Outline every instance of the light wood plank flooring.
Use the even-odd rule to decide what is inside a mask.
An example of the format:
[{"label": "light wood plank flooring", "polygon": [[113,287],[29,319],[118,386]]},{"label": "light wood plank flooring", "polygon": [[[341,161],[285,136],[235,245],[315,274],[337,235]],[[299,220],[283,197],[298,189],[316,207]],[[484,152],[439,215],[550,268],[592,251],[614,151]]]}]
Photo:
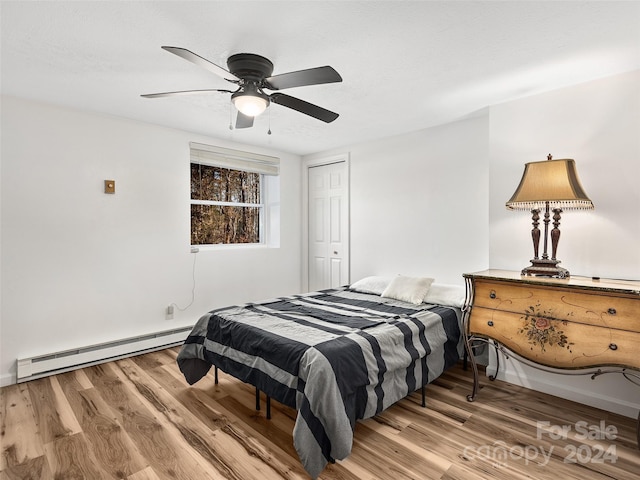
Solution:
[{"label": "light wood plank flooring", "polygon": [[[2,388],[0,479],[71,479],[192,480],[211,479],[256,480],[309,478],[300,465],[291,440],[296,411],[273,402],[273,419],[267,421],[263,410],[256,413],[254,389],[221,373],[219,386],[214,384],[212,374],[189,388],[174,362],[178,349],[171,349]],[[466,401],[472,383],[470,374],[455,366],[427,388],[428,408],[421,408],[419,392],[408,397],[375,418],[358,422],[351,457],[328,467],[319,478],[327,480],[402,479],[472,480],[477,479],[595,479],[638,480],[640,473],[640,451],[636,449],[634,420],[498,381],[483,380],[483,388],[474,404]],[[558,438],[566,427],[572,428],[566,439]]]}]

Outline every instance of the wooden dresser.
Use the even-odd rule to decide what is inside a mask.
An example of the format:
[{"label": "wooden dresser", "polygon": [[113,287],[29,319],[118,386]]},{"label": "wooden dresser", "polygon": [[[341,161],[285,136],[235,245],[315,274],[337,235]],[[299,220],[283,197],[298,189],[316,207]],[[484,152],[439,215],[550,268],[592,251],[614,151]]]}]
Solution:
[{"label": "wooden dresser", "polygon": [[[468,401],[473,401],[478,391],[478,372],[471,346],[477,340],[485,341],[501,349],[505,348],[514,353],[527,364],[559,373],[589,373],[597,375],[612,372],[622,372],[640,382],[640,281],[632,281],[571,277],[565,280],[522,275],[518,272],[499,270],[488,270],[479,273],[464,274],[467,290],[464,320],[467,335],[466,347],[474,372],[474,386]],[[638,435],[640,443],[640,415]]]}]

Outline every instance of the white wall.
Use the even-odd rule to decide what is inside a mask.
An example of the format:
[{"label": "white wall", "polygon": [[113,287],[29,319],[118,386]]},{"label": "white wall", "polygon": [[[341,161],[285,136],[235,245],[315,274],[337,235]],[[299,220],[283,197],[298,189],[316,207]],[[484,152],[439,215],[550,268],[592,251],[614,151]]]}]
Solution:
[{"label": "white wall", "polygon": [[[399,274],[434,277],[437,282],[464,285],[462,273],[488,268],[488,117],[482,116],[411,133],[346,147],[339,152],[350,152],[351,205],[351,281],[356,280],[368,275],[392,275]],[[330,156],[336,152],[324,152],[304,158],[309,159]]]},{"label": "white wall", "polygon": [[[516,189],[526,162],[544,160],[549,152],[556,158],[575,158],[582,183],[597,208],[592,212],[566,211],[563,216],[558,256],[573,275],[640,279],[640,78],[640,72],[633,72],[489,107],[487,116],[465,120],[413,133],[345,147],[338,152],[349,152],[351,161],[351,279],[355,280],[367,275],[398,273],[435,276],[441,282],[462,283],[461,273],[496,268],[520,271],[533,255],[530,235],[531,219],[527,212],[506,210],[505,203]],[[589,376],[570,377],[546,373],[509,362],[500,378],[629,416],[638,415],[640,391],[620,375],[610,375],[591,380]],[[306,157],[310,159],[336,154],[330,150]]]},{"label": "white wall", "polygon": [[[2,101],[2,296],[0,380],[5,385],[15,378],[15,359],[193,324],[202,313],[219,306],[300,292],[300,157],[241,145],[114,117],[90,114],[3,96]],[[189,140],[281,157],[281,219],[280,248],[241,248],[189,253]],[[195,303],[184,312],[176,311],[172,321],[165,318],[165,307],[172,302],[185,307],[191,299],[193,257],[197,257]],[[103,180],[116,180],[116,195],[103,194]]]},{"label": "white wall", "polygon": [[[490,107],[490,267],[518,270],[527,265],[534,254],[530,236],[531,220],[529,212],[506,210],[504,204],[516,189],[526,162],[544,160],[549,152],[556,158],[575,158],[579,176],[587,194],[596,205],[593,211],[565,211],[562,217],[558,256],[573,275],[596,276],[607,278],[640,279],[640,81],[640,72],[637,71]],[[577,378],[547,374],[513,365],[508,368],[502,378],[631,416],[636,416],[639,408],[640,389],[618,375],[602,377],[592,380],[586,375]]]},{"label": "white wall", "polygon": [[490,261],[492,268],[520,269],[528,264],[533,255],[531,236],[531,213],[524,211],[508,211],[504,205],[518,185],[526,162],[545,160],[549,152],[556,158],[574,158],[582,185],[596,207],[591,211],[565,211],[562,216],[558,256],[573,275],[636,279],[640,278],[640,158],[640,72],[637,71],[490,107],[491,190],[490,197]]}]

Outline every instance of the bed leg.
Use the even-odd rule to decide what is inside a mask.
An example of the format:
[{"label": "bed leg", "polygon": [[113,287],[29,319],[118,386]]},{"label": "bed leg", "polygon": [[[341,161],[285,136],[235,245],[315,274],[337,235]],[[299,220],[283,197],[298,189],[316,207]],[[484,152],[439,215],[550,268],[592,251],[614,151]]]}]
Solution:
[{"label": "bed leg", "polygon": [[256,410],[258,410],[259,411],[261,409],[260,404],[260,391],[256,386]]},{"label": "bed leg", "polygon": [[216,366],[214,366],[214,383],[217,385],[219,383],[218,372],[218,367]]},{"label": "bed leg", "polygon": [[421,388],[421,394],[422,400],[421,405],[422,407],[426,407],[426,398],[425,387],[424,384]]},{"label": "bed leg", "polygon": [[271,418],[271,400],[270,396],[267,395],[266,398],[266,417],[269,421]]}]

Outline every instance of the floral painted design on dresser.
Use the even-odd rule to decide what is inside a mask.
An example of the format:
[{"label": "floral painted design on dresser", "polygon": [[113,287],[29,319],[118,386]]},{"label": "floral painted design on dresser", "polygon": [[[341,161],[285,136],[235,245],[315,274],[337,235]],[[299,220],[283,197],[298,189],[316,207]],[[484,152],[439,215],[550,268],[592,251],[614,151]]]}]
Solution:
[{"label": "floral painted design on dresser", "polygon": [[523,326],[517,333],[526,335],[531,350],[538,346],[542,352],[546,352],[546,346],[558,346],[566,349],[570,352],[574,343],[570,341],[564,331],[557,328],[558,324],[567,325],[567,320],[558,320],[554,318],[551,311],[541,309],[540,303],[527,307],[522,318],[524,322]]}]

